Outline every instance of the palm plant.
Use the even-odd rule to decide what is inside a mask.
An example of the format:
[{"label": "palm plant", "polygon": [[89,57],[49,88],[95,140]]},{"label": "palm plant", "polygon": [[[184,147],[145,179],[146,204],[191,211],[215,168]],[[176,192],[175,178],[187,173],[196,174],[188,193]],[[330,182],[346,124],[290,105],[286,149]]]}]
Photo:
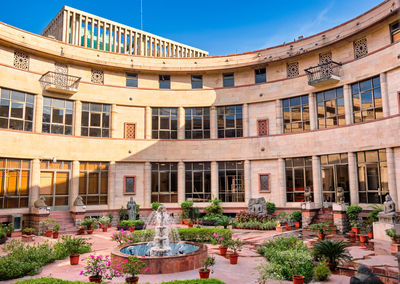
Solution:
[{"label": "palm plant", "polygon": [[351,256],[346,249],[350,244],[341,240],[328,240],[330,239],[322,241],[318,241],[314,246],[312,250],[314,257],[319,258],[327,258],[330,268],[334,270],[339,263],[351,261],[352,257]]}]

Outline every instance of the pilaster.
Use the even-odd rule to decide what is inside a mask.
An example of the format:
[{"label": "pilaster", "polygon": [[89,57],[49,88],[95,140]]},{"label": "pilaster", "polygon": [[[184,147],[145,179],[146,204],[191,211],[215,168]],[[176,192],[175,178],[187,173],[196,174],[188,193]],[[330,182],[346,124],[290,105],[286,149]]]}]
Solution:
[{"label": "pilaster", "polygon": [[358,168],[357,164],[356,153],[352,152],[348,152],[348,164],[350,191],[350,201],[351,205],[358,205],[359,203],[359,197],[358,190],[359,192],[358,181]]},{"label": "pilaster", "polygon": [[251,185],[251,163],[249,160],[245,160],[244,163],[244,181],[245,197],[245,201],[247,205],[248,203],[248,202],[253,196]]},{"label": "pilaster", "polygon": [[74,121],[74,128],[73,130],[74,136],[81,136],[81,130],[82,112],[82,105],[81,101],[75,101],[75,105],[74,110],[75,108]]},{"label": "pilaster", "polygon": [[79,182],[80,166],[80,162],[78,161],[73,161],[72,166],[71,186],[70,190],[69,199],[69,206],[71,210],[72,211],[73,211],[74,205],[75,200],[79,194]]},{"label": "pilaster", "polygon": [[33,159],[31,163],[31,183],[29,197],[29,208],[34,208],[34,202],[39,198],[40,194],[40,160],[38,159]]},{"label": "pilaster", "polygon": [[151,135],[152,112],[151,107],[147,106],[146,105],[145,114],[145,139],[151,139],[152,136]]},{"label": "pilaster", "polygon": [[115,181],[116,169],[116,165],[115,161],[111,161],[109,164],[108,173],[108,208],[110,209],[114,209],[115,190]]},{"label": "pilaster", "polygon": [[385,117],[390,116],[389,98],[388,94],[387,79],[387,75],[385,72],[381,72],[383,73],[380,73],[380,82],[381,90],[382,104],[383,116]]},{"label": "pilaster", "polygon": [[217,137],[217,110],[215,106],[212,106],[210,112],[210,138],[212,139],[216,139]]},{"label": "pilaster", "polygon": [[277,100],[275,101],[276,115],[276,134],[282,134],[283,132],[283,117],[282,100]]},{"label": "pilaster", "polygon": [[183,107],[179,107],[178,112],[178,139],[185,139],[185,111]]},{"label": "pilaster", "polygon": [[42,126],[43,108],[43,98],[42,94],[39,94],[35,96],[35,103],[34,122],[34,126],[33,131],[39,133],[43,132],[42,131]]},{"label": "pilaster", "polygon": [[212,198],[219,198],[218,178],[218,166],[217,162],[213,161],[212,163],[211,161],[211,192]]},{"label": "pilaster", "polygon": [[179,204],[185,201],[185,166],[183,161],[179,161],[178,164],[178,202]]},{"label": "pilaster", "polygon": [[116,120],[117,112],[117,108],[116,104],[112,104],[111,109],[111,138],[116,138],[117,136],[117,127],[118,129],[117,122],[117,118]]},{"label": "pilaster", "polygon": [[345,120],[347,125],[351,124],[353,123],[352,104],[352,100],[351,89],[349,84],[345,84],[343,87],[344,102],[345,112]]},{"label": "pilaster", "polygon": [[278,197],[276,200],[277,206],[281,207],[285,207],[286,205],[287,198],[286,193],[286,176],[285,165],[285,161],[283,158],[279,158],[278,161]]},{"label": "pilaster", "polygon": [[389,193],[392,199],[396,204],[396,210],[399,211],[400,205],[398,198],[398,195],[396,183],[396,172],[394,152],[393,148],[386,148],[387,167],[388,179],[388,183]]},{"label": "pilaster", "polygon": [[249,135],[249,118],[248,109],[248,105],[249,104],[245,103],[243,105],[243,137],[248,137]]},{"label": "pilaster", "polygon": [[309,93],[308,98],[309,96],[309,107],[310,113],[309,111],[310,117],[310,128],[311,130],[315,130],[318,129],[317,114],[316,101],[316,97],[315,93]]},{"label": "pilaster", "polygon": [[321,208],[322,206],[323,200],[322,185],[321,164],[320,157],[318,156],[312,156],[312,166],[313,180],[313,184],[314,202],[317,208]]},{"label": "pilaster", "polygon": [[144,169],[144,192],[143,190],[144,198],[144,207],[147,208],[151,207],[151,163],[149,162],[145,162]]}]

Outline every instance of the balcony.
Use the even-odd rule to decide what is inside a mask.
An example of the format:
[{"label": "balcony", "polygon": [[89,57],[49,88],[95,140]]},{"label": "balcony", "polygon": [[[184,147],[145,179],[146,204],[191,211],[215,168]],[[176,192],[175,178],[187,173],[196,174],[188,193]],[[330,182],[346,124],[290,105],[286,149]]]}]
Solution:
[{"label": "balcony", "polygon": [[341,77],[340,72],[342,64],[332,61],[326,63],[311,67],[305,70],[308,77],[308,84],[316,87],[334,84],[340,81]]},{"label": "balcony", "polygon": [[49,71],[43,75],[39,80],[43,88],[47,91],[61,93],[71,95],[77,92],[79,84],[81,77],[73,76],[66,74]]}]

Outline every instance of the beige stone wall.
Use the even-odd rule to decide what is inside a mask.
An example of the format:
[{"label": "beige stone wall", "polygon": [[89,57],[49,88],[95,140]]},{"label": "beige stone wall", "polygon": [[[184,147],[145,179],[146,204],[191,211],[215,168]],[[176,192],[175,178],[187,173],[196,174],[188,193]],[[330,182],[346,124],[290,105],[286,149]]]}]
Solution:
[{"label": "beige stone wall", "polygon": [[[115,209],[119,208],[122,206],[126,207],[127,202],[130,200],[130,197],[133,197],[136,203],[141,205],[143,208],[144,200],[144,178],[143,180],[144,174],[144,163],[116,163],[115,185],[114,192],[113,197],[114,195],[114,204],[116,204]],[[134,195],[128,194],[124,194],[124,176],[136,176],[136,194]]]},{"label": "beige stone wall", "polygon": [[[279,201],[279,198],[277,189],[278,187],[278,180],[277,175],[278,177],[277,166],[277,160],[259,160],[251,162],[251,190],[253,198],[264,197],[267,201],[274,202],[276,205]],[[270,186],[273,190],[269,193],[259,193],[259,174],[270,174]]]},{"label": "beige stone wall", "polygon": [[136,139],[144,139],[145,127],[145,108],[141,107],[137,107],[117,106],[117,110],[115,115],[112,119],[116,120],[117,129],[114,138],[124,138],[125,133],[124,128],[126,122],[131,123],[136,123]]},{"label": "beige stone wall", "polygon": [[268,102],[253,104],[249,104],[249,136],[258,136],[257,129],[257,121],[261,119],[268,119],[268,127],[270,135],[277,134],[276,125],[276,110],[275,101]]}]

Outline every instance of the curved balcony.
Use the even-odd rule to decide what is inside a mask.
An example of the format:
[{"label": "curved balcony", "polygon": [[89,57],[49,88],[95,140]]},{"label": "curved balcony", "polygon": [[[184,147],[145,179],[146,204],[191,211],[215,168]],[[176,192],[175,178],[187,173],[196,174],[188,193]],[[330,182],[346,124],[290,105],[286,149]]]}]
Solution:
[{"label": "curved balcony", "polygon": [[340,74],[342,63],[338,63],[333,61],[330,61],[325,63],[305,69],[305,71],[308,77],[308,84],[312,86],[318,87],[338,83],[341,79]]},{"label": "curved balcony", "polygon": [[61,93],[70,95],[75,94],[78,90],[79,84],[81,77],[74,76],[66,74],[49,71],[43,75],[39,80],[43,88],[47,91]]}]

